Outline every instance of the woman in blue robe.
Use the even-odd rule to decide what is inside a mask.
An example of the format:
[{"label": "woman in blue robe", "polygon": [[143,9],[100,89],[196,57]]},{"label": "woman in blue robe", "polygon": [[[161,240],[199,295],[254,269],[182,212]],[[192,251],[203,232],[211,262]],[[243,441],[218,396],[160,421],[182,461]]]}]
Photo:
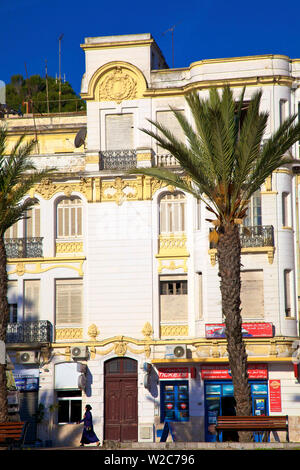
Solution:
[{"label": "woman in blue robe", "polygon": [[98,447],[100,444],[99,439],[95,433],[93,429],[93,424],[91,411],[89,411],[93,408],[89,405],[86,405],[86,411],[83,418],[78,424],[82,422],[84,423],[84,426],[80,443],[81,446],[84,446],[84,444],[88,444],[95,443]]}]

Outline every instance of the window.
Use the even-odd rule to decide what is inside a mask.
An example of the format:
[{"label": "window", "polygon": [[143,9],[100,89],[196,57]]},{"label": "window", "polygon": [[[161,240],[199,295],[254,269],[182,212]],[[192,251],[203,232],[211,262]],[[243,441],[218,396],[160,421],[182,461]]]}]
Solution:
[{"label": "window", "polygon": [[243,319],[249,319],[264,318],[264,287],[263,270],[250,270],[248,271],[241,271],[241,313]]},{"label": "window", "polygon": [[[176,117],[173,112],[173,111],[168,110],[166,111],[157,111],[156,116],[157,121],[162,125],[168,129],[176,138],[183,142],[184,142],[185,138],[185,135],[183,130]],[[163,149],[157,143],[157,152],[158,154],[162,154],[167,151]],[[180,110],[178,111],[182,114],[184,114],[184,111]]]},{"label": "window", "polygon": [[57,238],[82,237],[82,202],[80,198],[76,197],[62,199],[57,205]]},{"label": "window", "polygon": [[168,421],[189,421],[189,397],[188,382],[184,381],[164,382],[160,381],[161,391],[161,422]]},{"label": "window", "polygon": [[288,104],[287,100],[281,99],[280,98],[279,105],[279,115],[280,125],[286,120],[288,112],[287,108]]},{"label": "window", "polygon": [[35,205],[30,209],[26,212],[26,219],[24,219],[24,238],[40,237],[40,207],[38,201],[36,201]]},{"label": "window", "polygon": [[260,190],[257,190],[252,196],[249,203],[248,208],[247,215],[244,220],[244,225],[247,226],[260,226],[262,225],[261,204],[261,194]]},{"label": "window", "polygon": [[69,279],[65,280],[56,280],[56,325],[65,325],[76,324],[80,325],[82,322],[82,279]]},{"label": "window", "polygon": [[188,286],[186,276],[182,275],[176,276],[160,276],[160,314],[161,324],[167,325],[177,324],[181,322],[186,325],[188,312]]},{"label": "window", "polygon": [[285,313],[286,317],[291,317],[292,315],[292,311],[291,292],[291,271],[289,270],[285,270],[284,273],[284,285],[285,309]]},{"label": "window", "polygon": [[17,322],[18,304],[18,282],[15,280],[9,280],[8,283],[7,297],[9,305],[9,323],[13,323]]},{"label": "window", "polygon": [[5,231],[4,238],[6,239],[17,238],[18,236],[18,222],[17,222],[14,224]]},{"label": "window", "polygon": [[35,321],[39,320],[40,302],[40,280],[24,280],[24,321]]},{"label": "window", "polygon": [[187,280],[170,280],[168,281],[160,281],[160,294],[163,295],[186,295],[187,293]]},{"label": "window", "polygon": [[185,197],[183,193],[166,193],[160,200],[160,233],[166,233],[183,232],[185,229]]},{"label": "window", "polygon": [[287,192],[283,192],[282,195],[282,223],[283,227],[288,227],[291,225],[290,218],[290,194]]},{"label": "window", "polygon": [[114,114],[110,115],[105,115],[105,128],[106,130],[105,135],[106,143],[105,141],[106,150],[117,150],[134,149],[134,135],[133,114]]},{"label": "window", "polygon": [[58,424],[75,423],[82,419],[82,392],[79,390],[65,390],[61,391],[57,390],[58,414]]}]

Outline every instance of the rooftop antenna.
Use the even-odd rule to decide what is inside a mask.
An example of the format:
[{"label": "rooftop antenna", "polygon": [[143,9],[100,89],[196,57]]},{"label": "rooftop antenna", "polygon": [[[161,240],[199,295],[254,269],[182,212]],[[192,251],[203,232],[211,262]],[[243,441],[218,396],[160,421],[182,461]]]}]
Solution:
[{"label": "rooftop antenna", "polygon": [[32,98],[31,87],[30,88],[29,78],[27,70],[27,66],[26,63],[24,63],[25,67],[27,81],[28,87],[28,96],[27,111],[29,106],[31,103],[32,110],[31,108],[33,120],[34,125],[35,139],[36,147],[38,155],[39,153],[39,144],[38,140],[36,123],[35,119],[34,106]]},{"label": "rooftop antenna", "polygon": [[178,23],[174,25],[168,29],[164,32],[161,34],[164,35],[168,32],[171,32],[172,38],[172,68],[174,68],[174,30],[177,25],[181,23]]},{"label": "rooftop antenna", "polygon": [[61,112],[61,42],[64,34],[63,33],[59,36],[58,40],[59,42],[59,112]]},{"label": "rooftop antenna", "polygon": [[46,92],[47,106],[47,110],[48,114],[50,113],[49,104],[49,96],[48,81],[48,77],[47,64],[47,60],[45,60],[45,71],[46,87]]}]

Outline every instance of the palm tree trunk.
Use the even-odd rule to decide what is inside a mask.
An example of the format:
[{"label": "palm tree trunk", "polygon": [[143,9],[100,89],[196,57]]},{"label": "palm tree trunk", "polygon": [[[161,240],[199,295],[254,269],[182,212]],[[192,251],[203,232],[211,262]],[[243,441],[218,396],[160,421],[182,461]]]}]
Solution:
[{"label": "palm tree trunk", "polygon": [[[240,275],[241,255],[241,249],[238,225],[230,225],[224,227],[220,234],[218,245],[218,253],[219,275],[221,279],[220,285],[222,300],[222,310],[225,321],[229,367],[231,372],[234,389],[234,396],[236,403],[236,414],[239,416],[248,416],[252,414],[251,389],[248,381],[246,348],[242,336],[242,322],[240,305],[241,279]],[[239,440],[245,442],[251,439],[251,433],[239,433]]]},{"label": "palm tree trunk", "polygon": [[[3,236],[0,236],[0,340],[6,342],[6,333],[9,316],[9,309],[7,297],[7,277],[6,264],[7,262],[6,253]],[[5,365],[0,364],[0,422],[4,422],[8,421],[8,413],[7,392],[6,369]]]}]

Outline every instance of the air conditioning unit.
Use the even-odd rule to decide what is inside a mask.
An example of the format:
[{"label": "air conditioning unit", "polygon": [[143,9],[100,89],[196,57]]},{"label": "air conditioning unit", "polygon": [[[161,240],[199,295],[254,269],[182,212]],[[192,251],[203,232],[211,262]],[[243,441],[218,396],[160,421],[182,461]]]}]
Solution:
[{"label": "air conditioning unit", "polygon": [[78,346],[76,346],[72,348],[71,353],[73,359],[87,359],[88,357],[88,349],[85,345],[84,347]]},{"label": "air conditioning unit", "polygon": [[165,358],[168,359],[183,359],[187,357],[187,354],[186,345],[167,345],[166,347],[165,354]]},{"label": "air conditioning unit", "polygon": [[39,353],[36,351],[24,351],[17,353],[16,360],[17,358],[17,363],[22,364],[35,364],[39,362]]}]

